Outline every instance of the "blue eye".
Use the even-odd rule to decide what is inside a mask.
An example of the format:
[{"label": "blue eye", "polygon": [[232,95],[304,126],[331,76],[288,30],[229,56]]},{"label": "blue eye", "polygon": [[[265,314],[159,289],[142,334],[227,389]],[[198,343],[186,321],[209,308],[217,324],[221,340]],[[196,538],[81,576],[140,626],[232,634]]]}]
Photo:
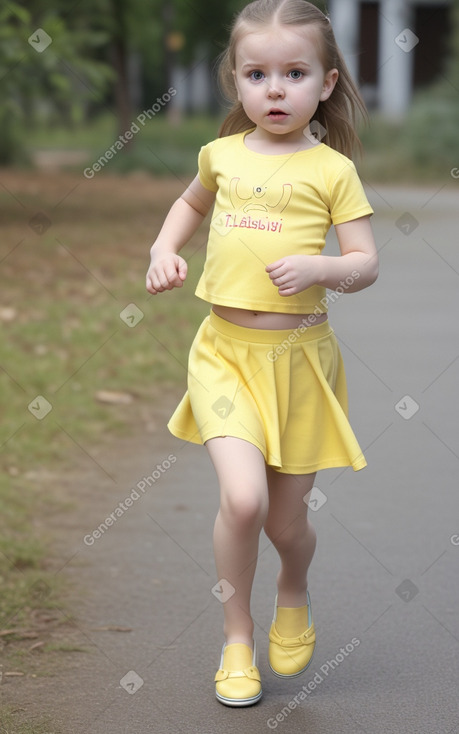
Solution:
[{"label": "blue eye", "polygon": [[256,70],[250,73],[250,78],[254,81],[261,81],[264,77],[264,76],[263,72]]},{"label": "blue eye", "polygon": [[289,75],[293,80],[297,80],[301,79],[304,75],[302,71],[298,70],[292,70],[289,74]]}]

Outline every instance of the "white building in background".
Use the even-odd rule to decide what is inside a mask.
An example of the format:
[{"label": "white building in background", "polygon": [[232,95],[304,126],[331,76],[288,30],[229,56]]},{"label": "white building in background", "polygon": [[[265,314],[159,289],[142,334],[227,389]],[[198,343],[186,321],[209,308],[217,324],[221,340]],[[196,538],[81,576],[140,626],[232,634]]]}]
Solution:
[{"label": "white building in background", "polygon": [[342,50],[353,78],[358,82],[368,106],[379,109],[386,118],[395,120],[403,118],[411,99],[413,90],[433,82],[442,73],[448,52],[448,41],[451,28],[449,17],[450,0],[328,0],[330,16],[337,41]]},{"label": "white building in background", "polygon": [[[442,73],[447,56],[451,25],[449,12],[452,0],[327,0],[331,20],[337,41],[344,54],[349,69],[362,92],[368,108],[379,110],[387,119],[396,120],[403,119],[411,100],[413,90],[431,84]],[[168,108],[170,115],[179,118],[186,112],[204,112],[216,109],[218,94],[208,61],[208,51],[202,47],[193,65],[186,68],[177,66],[173,69],[172,82],[178,92]]]}]

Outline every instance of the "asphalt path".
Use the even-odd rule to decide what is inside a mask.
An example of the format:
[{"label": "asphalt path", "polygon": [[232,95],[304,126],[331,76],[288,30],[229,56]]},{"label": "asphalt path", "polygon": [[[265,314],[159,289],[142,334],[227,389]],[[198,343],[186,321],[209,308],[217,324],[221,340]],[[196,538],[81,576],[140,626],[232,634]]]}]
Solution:
[{"label": "asphalt path", "polygon": [[[217,581],[212,554],[212,528],[219,501],[216,478],[205,449],[181,442],[169,435],[164,423],[182,393],[182,386],[156,406],[156,432],[105,449],[85,475],[67,478],[67,490],[73,489],[78,509],[66,519],[67,529],[60,541],[61,568],[57,569],[74,586],[75,634],[88,652],[76,655],[60,675],[9,684],[8,699],[50,715],[68,734],[215,734],[277,732],[326,734],[451,734],[459,732],[459,536],[458,487],[459,454],[458,383],[459,351],[458,303],[459,269],[457,182],[450,178],[444,186],[414,189],[366,186],[375,211],[374,228],[380,253],[381,275],[375,286],[354,295],[343,295],[330,309],[330,320],[339,339],[348,377],[351,420],[369,465],[357,474],[350,469],[325,470],[317,475],[316,507],[310,512],[319,540],[308,580],[318,641],[310,668],[299,678],[283,681],[271,674],[267,660],[268,632],[272,617],[278,561],[274,549],[262,533],[252,606],[264,697],[256,706],[240,709],[226,708],[215,700],[213,681],[223,640],[221,603],[212,590]],[[125,508],[98,538],[97,527],[121,504]],[[338,252],[332,236],[328,252]]]}]

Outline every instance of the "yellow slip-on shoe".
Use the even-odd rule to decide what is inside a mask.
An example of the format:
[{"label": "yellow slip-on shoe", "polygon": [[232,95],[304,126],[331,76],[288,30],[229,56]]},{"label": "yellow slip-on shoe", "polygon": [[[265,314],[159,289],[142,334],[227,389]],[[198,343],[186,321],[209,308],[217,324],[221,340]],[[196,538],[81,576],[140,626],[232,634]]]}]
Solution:
[{"label": "yellow slip-on shoe", "polygon": [[[309,596],[307,591],[308,604],[300,608],[278,608],[276,595],[273,621],[269,633],[269,664],[272,671],[279,677],[294,677],[304,672],[311,662],[315,644],[315,632]],[[306,631],[296,637],[282,637],[279,633],[276,624],[279,609],[281,609],[282,618],[288,623],[289,617],[297,617],[300,609],[304,608]]]},{"label": "yellow slip-on shoe", "polygon": [[248,645],[241,643],[223,644],[220,667],[215,676],[216,688],[216,697],[222,703],[229,706],[248,706],[254,704],[261,698],[262,694],[260,673],[256,665],[256,646],[255,641],[253,651]]}]

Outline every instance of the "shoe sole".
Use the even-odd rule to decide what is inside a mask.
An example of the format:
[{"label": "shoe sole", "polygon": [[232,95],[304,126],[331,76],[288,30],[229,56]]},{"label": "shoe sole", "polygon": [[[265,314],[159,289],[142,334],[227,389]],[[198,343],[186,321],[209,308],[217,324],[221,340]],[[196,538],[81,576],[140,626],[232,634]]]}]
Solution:
[{"label": "shoe sole", "polygon": [[271,670],[277,677],[286,679],[289,678],[293,678],[297,677],[301,675],[308,669],[312,662],[314,656],[314,652],[306,666],[301,670],[299,672],[291,674],[284,674],[280,673],[273,669],[271,665],[268,660],[268,663]]},{"label": "shoe sole", "polygon": [[252,705],[256,703],[261,699],[262,695],[262,690],[258,695],[254,697],[245,699],[232,699],[223,697],[216,693],[216,697],[219,702],[225,705],[233,707],[239,707],[248,706]]}]

